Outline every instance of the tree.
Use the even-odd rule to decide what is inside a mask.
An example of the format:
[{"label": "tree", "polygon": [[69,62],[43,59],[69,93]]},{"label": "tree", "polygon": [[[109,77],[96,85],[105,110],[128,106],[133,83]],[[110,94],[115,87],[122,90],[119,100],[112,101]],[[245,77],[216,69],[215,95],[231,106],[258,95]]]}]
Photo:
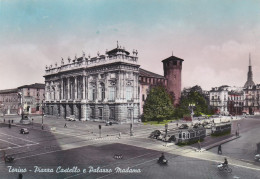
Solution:
[{"label": "tree", "polygon": [[172,101],[171,97],[168,93],[164,87],[160,86],[156,86],[152,88],[151,88],[147,96],[144,106],[143,117],[144,121],[158,121],[158,123],[161,121],[166,120],[173,116],[174,110]]},{"label": "tree", "polygon": [[199,116],[203,113],[204,114],[211,114],[212,112],[211,108],[209,106],[209,102],[208,97],[204,94],[202,89],[201,88],[201,87],[196,85],[196,86],[189,88],[185,88],[182,93],[180,101],[180,105],[178,107],[175,111],[175,117],[183,117],[184,115],[188,115],[190,114],[189,105],[190,104],[192,103],[195,104],[194,112],[195,116]]}]

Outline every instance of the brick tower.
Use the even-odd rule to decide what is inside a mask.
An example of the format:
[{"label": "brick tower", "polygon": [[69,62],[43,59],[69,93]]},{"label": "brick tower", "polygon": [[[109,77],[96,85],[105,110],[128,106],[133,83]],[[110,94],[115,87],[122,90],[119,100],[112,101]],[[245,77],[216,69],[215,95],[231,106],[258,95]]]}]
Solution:
[{"label": "brick tower", "polygon": [[167,91],[174,94],[174,105],[180,104],[179,103],[181,95],[181,77],[182,67],[182,63],[184,60],[179,58],[172,55],[172,56],[169,57],[163,60],[162,60],[164,71],[164,76],[167,80]]}]

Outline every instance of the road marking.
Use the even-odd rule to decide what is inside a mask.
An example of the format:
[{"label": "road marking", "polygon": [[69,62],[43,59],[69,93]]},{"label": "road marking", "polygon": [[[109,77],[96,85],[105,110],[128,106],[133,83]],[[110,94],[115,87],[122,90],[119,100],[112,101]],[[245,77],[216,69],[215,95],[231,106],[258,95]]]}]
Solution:
[{"label": "road marking", "polygon": [[8,143],[9,143],[16,146],[21,146],[17,144],[14,144],[14,143],[4,140],[0,139],[0,140],[5,142]]},{"label": "road marking", "polygon": [[[22,146],[14,147],[9,147],[2,149],[0,149],[0,151],[10,150],[20,148],[26,147],[34,145],[38,145],[40,143],[35,143],[37,144],[27,144]],[[16,154],[18,153],[13,153]]]},{"label": "road marking", "polygon": [[[76,148],[69,148],[67,149],[61,149],[53,151],[41,153],[28,156],[17,158],[14,160],[18,160],[32,157],[37,156],[43,155],[51,153],[59,152],[60,151],[64,151],[74,149]],[[83,145],[86,146],[93,145],[105,142],[103,141],[99,141],[91,144]],[[4,163],[2,162],[0,162],[0,163]]]},{"label": "road marking", "polygon": [[36,142],[29,140],[17,137],[6,134],[2,133],[0,133],[2,135],[11,136],[11,138],[16,138],[22,140],[27,141],[31,143],[38,144]]},{"label": "road marking", "polygon": [[[152,152],[148,153],[138,156],[131,158],[128,159],[121,162],[117,162],[112,164],[107,164],[109,165],[102,166],[102,168],[112,165],[114,165],[122,163],[126,161],[132,160],[135,159],[142,157],[146,155],[152,154]],[[80,173],[75,175],[74,175],[64,178],[65,179],[71,178],[74,177],[84,174],[87,174],[85,173]]]}]

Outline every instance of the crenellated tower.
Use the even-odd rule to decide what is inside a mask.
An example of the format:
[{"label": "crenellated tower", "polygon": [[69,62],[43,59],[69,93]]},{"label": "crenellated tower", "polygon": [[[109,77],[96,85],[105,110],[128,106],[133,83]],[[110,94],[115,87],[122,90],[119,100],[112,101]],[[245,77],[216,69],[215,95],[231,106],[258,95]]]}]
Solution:
[{"label": "crenellated tower", "polygon": [[167,91],[174,94],[174,105],[180,104],[179,103],[181,95],[181,79],[182,67],[182,63],[184,60],[179,58],[172,55],[173,56],[171,56],[167,58],[162,61],[163,62],[164,76],[167,80]]}]

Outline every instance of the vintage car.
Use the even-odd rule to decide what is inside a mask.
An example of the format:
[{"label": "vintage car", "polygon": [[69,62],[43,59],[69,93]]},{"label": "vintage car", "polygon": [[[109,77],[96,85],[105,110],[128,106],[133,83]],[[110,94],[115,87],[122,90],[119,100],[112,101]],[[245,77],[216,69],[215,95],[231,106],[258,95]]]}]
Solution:
[{"label": "vintage car", "polygon": [[23,134],[29,134],[29,130],[26,128],[22,128],[21,130],[20,128],[20,133]]}]

